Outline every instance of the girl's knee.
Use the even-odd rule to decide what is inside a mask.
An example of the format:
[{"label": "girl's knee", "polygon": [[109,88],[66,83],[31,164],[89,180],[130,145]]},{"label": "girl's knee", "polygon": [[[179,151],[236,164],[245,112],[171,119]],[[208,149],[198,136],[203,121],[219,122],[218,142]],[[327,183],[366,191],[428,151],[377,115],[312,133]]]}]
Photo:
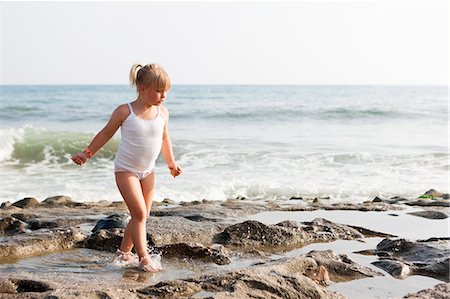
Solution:
[{"label": "girl's knee", "polygon": [[131,219],[140,222],[144,222],[148,219],[148,215],[147,215],[146,211],[138,211],[140,212],[136,212],[132,214],[131,215]]}]

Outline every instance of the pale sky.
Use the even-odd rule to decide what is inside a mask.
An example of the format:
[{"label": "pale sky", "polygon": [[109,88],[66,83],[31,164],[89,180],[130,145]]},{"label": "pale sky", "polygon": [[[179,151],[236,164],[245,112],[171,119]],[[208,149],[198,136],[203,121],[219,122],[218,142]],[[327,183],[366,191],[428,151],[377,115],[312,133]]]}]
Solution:
[{"label": "pale sky", "polygon": [[22,2],[1,2],[1,84],[128,84],[128,71],[133,63],[159,63],[169,72],[175,84],[449,84],[449,5],[447,1],[435,2],[276,2]]}]

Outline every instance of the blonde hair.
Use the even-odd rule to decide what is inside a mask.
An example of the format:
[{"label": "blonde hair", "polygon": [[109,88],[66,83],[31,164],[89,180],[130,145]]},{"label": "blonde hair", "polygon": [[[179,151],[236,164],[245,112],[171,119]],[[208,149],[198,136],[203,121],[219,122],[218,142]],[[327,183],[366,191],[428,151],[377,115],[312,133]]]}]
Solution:
[{"label": "blonde hair", "polygon": [[140,87],[145,87],[152,86],[158,90],[162,90],[166,91],[170,89],[171,85],[169,76],[165,70],[161,66],[157,64],[149,64],[145,65],[139,64],[134,64],[131,68],[129,77],[131,86],[135,86],[138,92]]}]

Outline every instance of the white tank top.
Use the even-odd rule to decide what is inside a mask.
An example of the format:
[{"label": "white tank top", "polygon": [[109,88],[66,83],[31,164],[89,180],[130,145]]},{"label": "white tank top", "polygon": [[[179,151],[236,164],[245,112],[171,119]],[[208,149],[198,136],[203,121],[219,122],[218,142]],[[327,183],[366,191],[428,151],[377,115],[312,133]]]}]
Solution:
[{"label": "white tank top", "polygon": [[161,150],[165,119],[158,106],[156,116],[150,120],[141,119],[135,114],[130,103],[128,103],[130,114],[121,125],[121,139],[118,151],[115,158],[115,168],[119,167],[134,172],[149,172],[154,170],[156,159],[157,159]]}]

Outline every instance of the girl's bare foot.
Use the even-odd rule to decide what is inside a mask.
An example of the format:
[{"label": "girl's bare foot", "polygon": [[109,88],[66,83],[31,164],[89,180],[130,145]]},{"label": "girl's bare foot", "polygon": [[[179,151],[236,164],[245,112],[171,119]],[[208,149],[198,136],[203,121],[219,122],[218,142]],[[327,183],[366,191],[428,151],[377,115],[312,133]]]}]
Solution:
[{"label": "girl's bare foot", "polygon": [[151,272],[153,273],[162,270],[162,266],[161,266],[160,262],[155,259],[152,259],[148,254],[143,257],[140,258],[139,264],[139,268],[146,272]]},{"label": "girl's bare foot", "polygon": [[133,253],[129,252],[125,252],[119,249],[117,249],[116,254],[116,259],[122,262],[127,262],[132,260],[134,256]]}]

